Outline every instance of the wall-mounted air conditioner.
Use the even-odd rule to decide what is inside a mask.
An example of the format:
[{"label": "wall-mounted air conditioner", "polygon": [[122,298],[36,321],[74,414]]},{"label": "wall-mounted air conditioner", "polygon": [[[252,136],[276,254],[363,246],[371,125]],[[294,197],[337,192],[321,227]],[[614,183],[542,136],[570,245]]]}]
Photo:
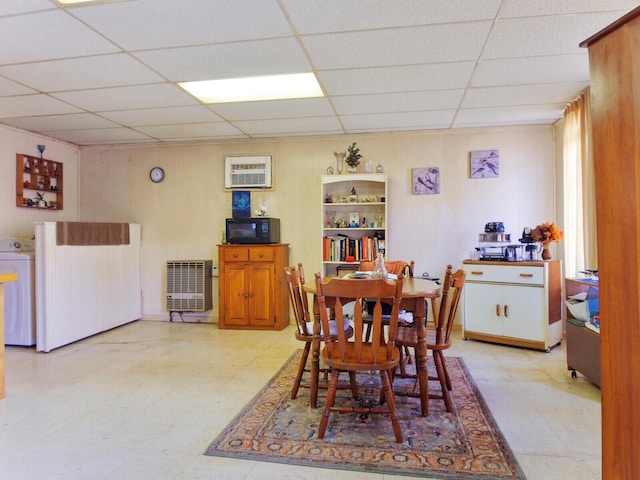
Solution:
[{"label": "wall-mounted air conditioner", "polygon": [[167,268],[166,310],[173,312],[202,312],[212,309],[212,283],[211,276],[212,260],[181,260],[179,261],[167,261]]},{"label": "wall-mounted air conditioner", "polygon": [[225,188],[229,189],[236,188],[272,188],[271,156],[225,156]]}]

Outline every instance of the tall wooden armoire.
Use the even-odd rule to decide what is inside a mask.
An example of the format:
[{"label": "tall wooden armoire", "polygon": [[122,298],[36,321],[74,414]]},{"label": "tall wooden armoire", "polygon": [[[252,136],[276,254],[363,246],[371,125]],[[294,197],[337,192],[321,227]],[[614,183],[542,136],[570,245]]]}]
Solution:
[{"label": "tall wooden armoire", "polygon": [[638,412],[640,404],[640,8],[636,8],[616,22],[580,44],[589,49],[594,158],[596,181],[596,208],[598,232],[598,262],[600,282],[601,353],[602,425],[602,478],[606,480],[637,480],[640,470],[640,416]]}]

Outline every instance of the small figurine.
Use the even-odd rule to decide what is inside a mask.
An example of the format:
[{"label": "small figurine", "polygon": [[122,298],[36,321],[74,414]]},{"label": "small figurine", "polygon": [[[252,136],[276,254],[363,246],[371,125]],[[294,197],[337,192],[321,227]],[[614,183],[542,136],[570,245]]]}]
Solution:
[{"label": "small figurine", "polygon": [[332,166],[329,166],[327,169],[327,175],[332,175],[334,174],[334,170]]},{"label": "small figurine", "polygon": [[26,181],[23,183],[23,187],[26,188],[31,188],[31,186],[30,181]]},{"label": "small figurine", "polygon": [[357,194],[356,191],[355,187],[352,187],[351,191],[351,195],[355,195]]},{"label": "small figurine", "polygon": [[325,198],[325,203],[333,203],[333,198],[331,194],[328,194]]},{"label": "small figurine", "polygon": [[382,165],[379,163],[376,168],[376,173],[384,173],[384,169]]}]

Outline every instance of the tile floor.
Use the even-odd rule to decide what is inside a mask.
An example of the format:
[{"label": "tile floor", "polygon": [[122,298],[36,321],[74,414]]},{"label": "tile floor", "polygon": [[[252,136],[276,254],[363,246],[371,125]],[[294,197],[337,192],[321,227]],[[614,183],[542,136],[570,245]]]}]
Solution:
[{"label": "tile floor", "polygon": [[[300,344],[294,338],[291,327],[282,332],[220,331],[216,325],[139,321],[44,354],[28,348],[6,347],[6,398],[0,401],[0,478],[20,480],[43,479],[89,479],[93,480],[154,479],[186,480],[209,479],[334,479],[336,471],[204,456],[204,449],[268,380]],[[459,339],[459,334],[449,354],[462,356],[529,480],[593,480],[601,478],[600,390],[580,376],[574,381],[566,368],[565,351],[562,345],[547,353]],[[390,479],[382,474],[340,471],[340,479]]]}]

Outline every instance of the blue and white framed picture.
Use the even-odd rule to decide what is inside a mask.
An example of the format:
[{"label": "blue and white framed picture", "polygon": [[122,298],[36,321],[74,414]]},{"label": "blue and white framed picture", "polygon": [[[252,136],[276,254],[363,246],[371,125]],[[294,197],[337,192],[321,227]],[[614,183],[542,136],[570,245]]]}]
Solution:
[{"label": "blue and white framed picture", "polygon": [[247,218],[251,217],[251,201],[250,197],[251,195],[250,191],[246,191],[234,190],[232,193],[232,217],[236,219],[241,218]]},{"label": "blue and white framed picture", "polygon": [[412,170],[413,195],[437,194],[440,194],[440,184],[439,167],[430,167],[428,168],[417,168]]},{"label": "blue and white framed picture", "polygon": [[492,178],[499,177],[499,150],[484,150],[480,151],[470,151],[470,178]]}]

